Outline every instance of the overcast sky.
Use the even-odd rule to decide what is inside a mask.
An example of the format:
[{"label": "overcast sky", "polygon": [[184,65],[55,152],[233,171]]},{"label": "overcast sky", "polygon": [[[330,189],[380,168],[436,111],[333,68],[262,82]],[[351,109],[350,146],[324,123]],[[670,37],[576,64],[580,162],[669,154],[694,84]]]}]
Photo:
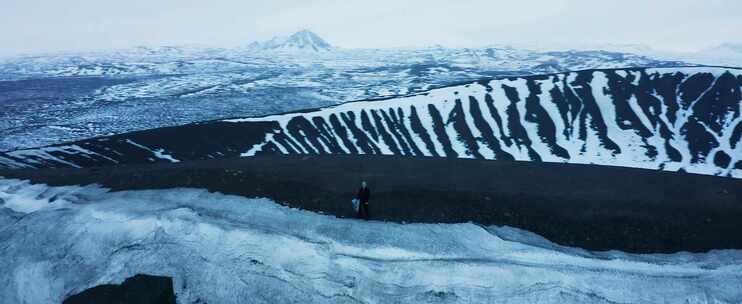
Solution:
[{"label": "overcast sky", "polygon": [[481,46],[491,44],[518,44],[577,45],[611,43],[617,44],[638,43],[665,50],[692,51],[727,42],[739,43],[742,39],[742,0],[547,0],[539,1],[451,0],[447,1],[425,0],[370,0],[366,1],[312,0],[213,0],[209,1],[179,0],[0,0],[0,55],[61,51],[122,48],[141,45],[203,44],[230,47],[270,38],[275,35],[286,35],[304,28],[312,30],[334,45],[347,48],[373,47],[427,46],[437,44],[449,46]]}]

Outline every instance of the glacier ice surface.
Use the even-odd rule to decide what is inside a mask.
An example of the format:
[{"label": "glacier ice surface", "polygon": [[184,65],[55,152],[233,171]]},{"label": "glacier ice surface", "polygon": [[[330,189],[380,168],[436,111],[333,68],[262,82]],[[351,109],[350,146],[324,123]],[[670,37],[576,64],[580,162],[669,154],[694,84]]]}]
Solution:
[{"label": "glacier ice surface", "polygon": [[742,302],[742,250],[715,250],[707,253],[631,254],[616,251],[594,252],[557,245],[529,232],[509,227],[483,227],[471,223],[453,224],[406,224],[338,218],[286,207],[264,198],[247,198],[187,188],[113,192],[95,185],[54,187],[12,179],[0,179],[0,292],[5,303],[59,303],[68,296],[99,284],[118,283],[138,273],[173,277],[179,303],[282,303],[286,302],[363,303],[737,303]]}]

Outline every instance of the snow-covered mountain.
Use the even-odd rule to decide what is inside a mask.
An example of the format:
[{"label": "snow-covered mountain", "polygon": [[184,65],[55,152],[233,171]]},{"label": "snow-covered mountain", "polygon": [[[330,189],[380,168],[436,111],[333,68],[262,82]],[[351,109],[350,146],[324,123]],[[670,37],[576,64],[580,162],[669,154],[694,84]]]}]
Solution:
[{"label": "snow-covered mountain", "polygon": [[503,78],[447,87],[409,96],[378,100],[352,102],[324,109],[260,117],[229,119],[131,133],[33,149],[17,150],[0,155],[0,162],[8,167],[80,167],[134,163],[169,162],[239,156],[251,156],[264,153],[299,154],[370,154],[580,163],[631,167],[727,176],[742,178],[742,148],[739,131],[742,126],[742,69],[696,67],[692,68],[664,68],[589,70],[548,75]]},{"label": "snow-covered mountain", "polygon": [[308,30],[301,30],[287,37],[275,37],[270,40],[261,42],[254,42],[248,45],[248,50],[267,51],[298,52],[323,52],[332,50],[333,46],[331,45],[316,34]]}]

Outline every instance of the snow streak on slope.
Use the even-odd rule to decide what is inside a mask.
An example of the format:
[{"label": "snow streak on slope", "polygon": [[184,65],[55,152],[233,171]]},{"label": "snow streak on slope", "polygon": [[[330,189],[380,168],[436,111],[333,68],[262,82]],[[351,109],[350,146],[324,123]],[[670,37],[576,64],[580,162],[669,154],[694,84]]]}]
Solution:
[{"label": "snow streak on slope", "polygon": [[325,109],[261,117],[233,119],[126,134],[46,148],[21,150],[0,154],[0,164],[9,167],[25,167],[92,166],[119,163],[155,162],[162,158],[130,145],[135,142],[178,160],[186,160],[255,155],[263,153],[299,154],[374,154],[558,162],[609,165],[742,177],[742,95],[742,70],[704,67],[694,68],[591,70],[550,75],[507,78],[436,89],[423,94],[381,100],[352,102]]},{"label": "snow streak on slope", "polygon": [[661,69],[577,72],[539,77],[506,79],[435,90],[427,94],[376,102],[358,102],[316,112],[230,120],[230,122],[275,122],[279,125],[260,142],[242,155],[249,156],[266,151],[286,154],[317,153],[387,154],[419,156],[433,156],[600,164],[676,171],[680,169],[696,173],[742,177],[742,146],[739,141],[742,130],[742,105],[740,93],[742,74],[739,70],[705,69]]},{"label": "snow streak on slope", "polygon": [[294,301],[328,303],[389,303],[393,302],[458,303],[739,303],[742,299],[742,252],[735,250],[714,251],[703,254],[636,255],[617,252],[593,252],[557,246],[527,232],[507,227],[485,228],[471,224],[402,224],[341,219],[283,207],[265,199],[249,199],[192,189],[111,192],[92,186],[49,187],[17,180],[0,180],[0,257],[3,261],[0,274],[0,293],[8,303],[60,303],[65,297],[96,285],[121,281],[137,273],[172,276],[179,303],[281,303]]}]

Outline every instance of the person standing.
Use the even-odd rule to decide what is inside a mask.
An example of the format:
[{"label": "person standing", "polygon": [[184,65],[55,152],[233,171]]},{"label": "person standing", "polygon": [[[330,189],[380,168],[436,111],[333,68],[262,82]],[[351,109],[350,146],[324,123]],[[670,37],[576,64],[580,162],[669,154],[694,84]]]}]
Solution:
[{"label": "person standing", "polygon": [[358,218],[362,218],[368,220],[369,218],[369,207],[370,191],[367,185],[366,181],[362,181],[361,186],[356,197],[359,201],[358,215],[357,213]]}]

